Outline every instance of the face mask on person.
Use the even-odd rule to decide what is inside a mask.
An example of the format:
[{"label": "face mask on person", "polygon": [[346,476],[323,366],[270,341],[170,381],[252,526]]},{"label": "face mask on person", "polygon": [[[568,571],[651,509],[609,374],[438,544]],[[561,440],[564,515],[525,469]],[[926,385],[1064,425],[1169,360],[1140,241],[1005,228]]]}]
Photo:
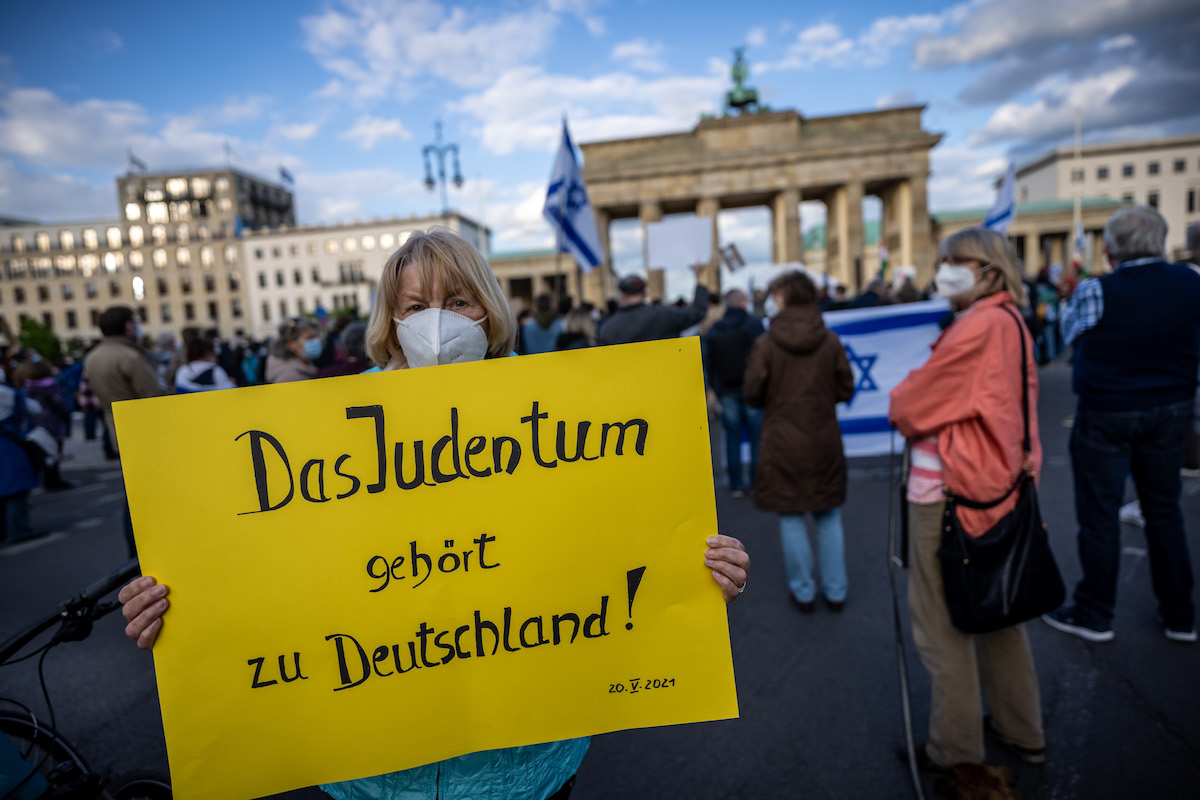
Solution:
[{"label": "face mask on person", "polygon": [[[976,284],[976,277],[974,272],[970,267],[957,265],[946,262],[942,262],[935,277],[935,286],[939,297],[946,298],[951,298],[963,295],[970,291]],[[981,272],[988,269],[991,265],[985,265],[981,268]]]},{"label": "face mask on person", "polygon": [[775,299],[774,295],[769,295],[764,302],[764,311],[768,318],[773,318],[778,314],[781,309]]},{"label": "face mask on person", "polygon": [[401,320],[395,318],[397,339],[410,368],[482,360],[486,354],[488,345],[486,336],[481,327],[486,318],[475,321],[464,315],[442,309],[428,308]]},{"label": "face mask on person", "polygon": [[134,340],[137,342],[141,342],[145,334],[143,324],[139,321],[135,321],[135,325]]},{"label": "face mask on person", "polygon": [[307,360],[312,361],[320,357],[323,349],[322,341],[318,336],[305,341],[303,345],[303,353]]}]

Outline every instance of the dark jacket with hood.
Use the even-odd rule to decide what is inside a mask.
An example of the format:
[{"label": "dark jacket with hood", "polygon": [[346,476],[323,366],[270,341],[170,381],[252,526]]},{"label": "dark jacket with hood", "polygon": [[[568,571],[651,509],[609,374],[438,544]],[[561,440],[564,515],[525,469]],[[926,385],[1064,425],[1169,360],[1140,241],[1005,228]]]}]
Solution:
[{"label": "dark jacket with hood", "polygon": [[763,332],[763,322],[745,309],[732,307],[709,329],[705,349],[705,367],[710,386],[718,396],[731,395],[741,395],[746,367],[755,341]]},{"label": "dark jacket with hood", "polygon": [[850,365],[838,337],[826,328],[817,305],[788,306],[772,319],[766,335],[759,337],[752,350],[743,386],[747,403],[764,411],[754,495],[755,505],[766,511],[789,514],[829,511],[846,502],[847,468],[835,406],[852,398],[854,386]]}]

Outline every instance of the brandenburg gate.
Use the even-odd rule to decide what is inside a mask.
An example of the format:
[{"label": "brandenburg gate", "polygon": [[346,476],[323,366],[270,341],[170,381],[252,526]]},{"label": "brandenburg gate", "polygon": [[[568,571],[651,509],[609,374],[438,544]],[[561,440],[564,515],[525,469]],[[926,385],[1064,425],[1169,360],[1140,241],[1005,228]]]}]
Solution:
[{"label": "brandenburg gate", "polygon": [[[922,105],[809,119],[793,110],[759,112],[701,120],[690,132],[582,144],[585,180],[605,252],[609,252],[609,225],[614,219],[639,218],[643,226],[661,220],[664,214],[691,213],[712,219],[714,258],[709,264],[708,285],[717,288],[720,276],[716,254],[718,211],[764,205],[772,210],[772,260],[777,263],[804,261],[799,204],[803,201],[822,201],[827,209],[825,266],[829,274],[854,290],[873,276],[863,274],[864,238],[862,203],[864,196],[875,195],[882,201],[881,241],[887,245],[890,264],[916,266],[918,286],[930,279],[934,255],[926,192],[930,151],[942,138],[921,128]],[[585,278],[584,294],[592,298],[613,295],[612,279],[600,284],[607,269],[596,269]],[[651,275],[651,288],[661,291],[662,275]]]}]

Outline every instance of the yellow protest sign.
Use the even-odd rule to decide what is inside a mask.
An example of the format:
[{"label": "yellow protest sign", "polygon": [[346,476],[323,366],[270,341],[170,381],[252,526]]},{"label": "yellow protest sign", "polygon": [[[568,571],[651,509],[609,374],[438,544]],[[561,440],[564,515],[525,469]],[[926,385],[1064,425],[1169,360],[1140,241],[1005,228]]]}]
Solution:
[{"label": "yellow protest sign", "polygon": [[738,715],[726,618],[720,591],[703,562],[705,538],[717,531],[698,339],[685,339],[127,402],[114,406],[125,477],[143,571],[171,587],[171,609],[153,653],[176,798],[250,798],[308,785],[391,772],[475,751],[550,741],[620,729],[726,718]]}]

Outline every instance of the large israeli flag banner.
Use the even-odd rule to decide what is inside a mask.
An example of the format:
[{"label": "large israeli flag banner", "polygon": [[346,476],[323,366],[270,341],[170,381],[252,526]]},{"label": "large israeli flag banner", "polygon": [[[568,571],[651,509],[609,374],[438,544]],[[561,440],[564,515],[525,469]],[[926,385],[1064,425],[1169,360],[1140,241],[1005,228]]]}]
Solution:
[{"label": "large israeli flag banner", "polygon": [[[823,316],[827,327],[838,335],[849,359],[855,382],[855,393],[849,402],[838,405],[838,416],[842,431],[844,451],[848,457],[887,454],[893,440],[888,415],[890,391],[914,369],[924,364],[929,355],[929,347],[941,333],[940,322],[949,310],[949,305],[944,299],[924,302],[827,312]],[[897,451],[902,450],[903,440],[897,433],[895,440]]]}]

